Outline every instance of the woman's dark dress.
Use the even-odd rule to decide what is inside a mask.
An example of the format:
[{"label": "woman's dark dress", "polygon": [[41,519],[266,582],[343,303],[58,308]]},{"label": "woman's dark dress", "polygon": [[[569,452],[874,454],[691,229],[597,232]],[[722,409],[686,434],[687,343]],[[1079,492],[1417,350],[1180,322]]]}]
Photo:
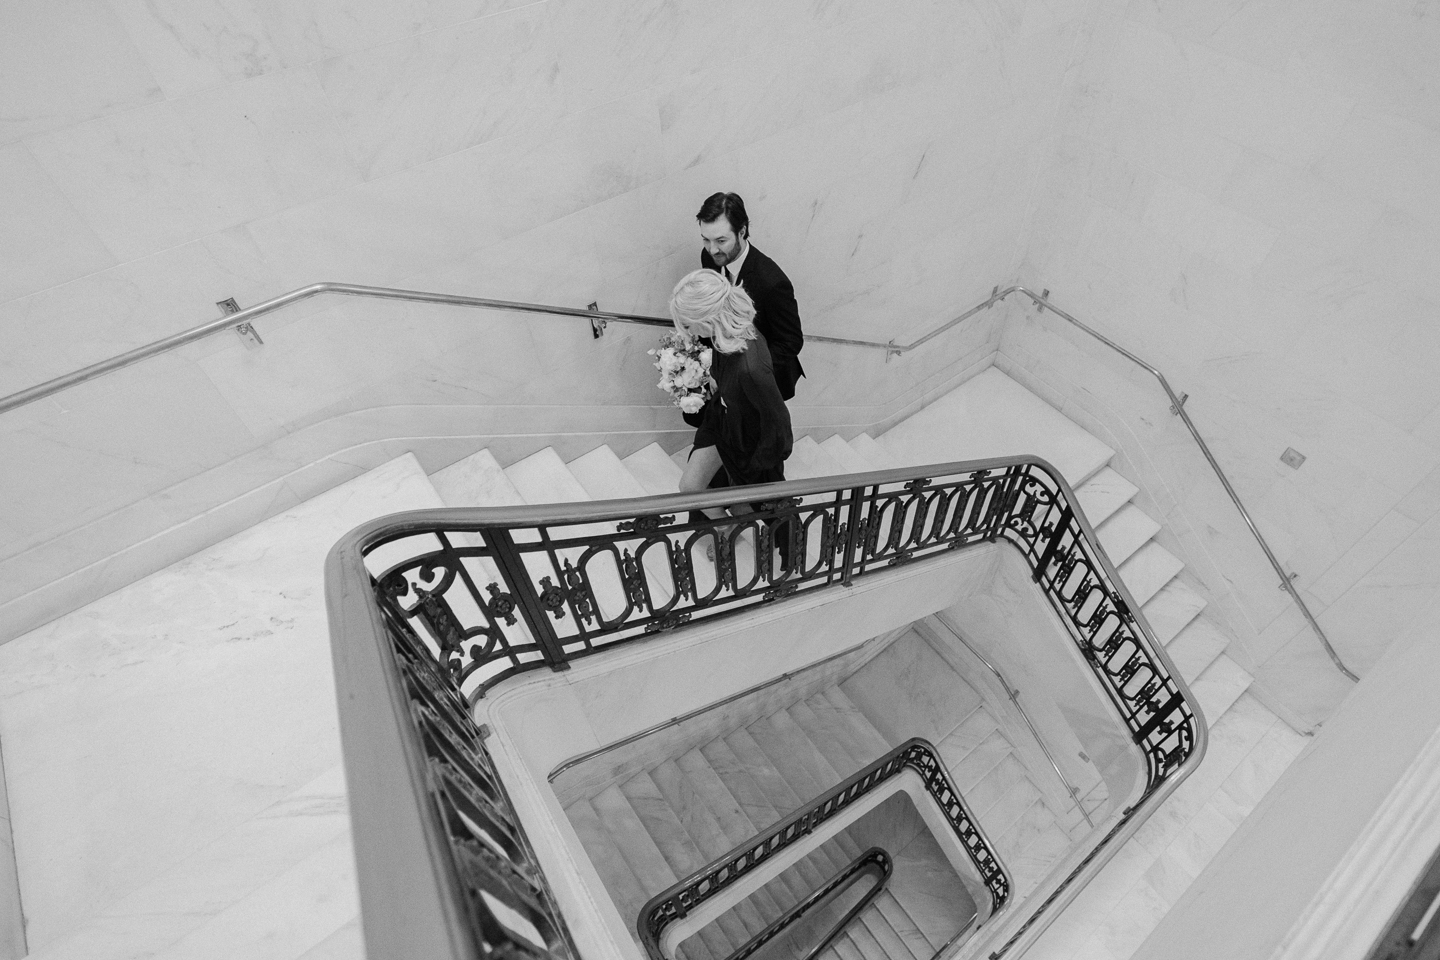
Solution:
[{"label": "woman's dark dress", "polygon": [[694,449],[715,446],[728,475],[729,485],[744,485],[784,481],[784,462],[791,453],[793,438],[790,417],[775,380],[770,351],[764,337],[757,332],[756,340],[748,342],[746,351],[735,354],[712,353],[711,375],[717,382],[717,392],[700,411],[700,422],[694,441]]}]

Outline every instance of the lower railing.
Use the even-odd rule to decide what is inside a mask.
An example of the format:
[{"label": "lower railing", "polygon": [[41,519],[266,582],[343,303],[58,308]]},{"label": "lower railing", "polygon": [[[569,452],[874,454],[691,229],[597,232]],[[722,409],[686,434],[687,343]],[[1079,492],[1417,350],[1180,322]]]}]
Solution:
[{"label": "lower railing", "polygon": [[824,884],[744,944],[724,960],[746,960],[760,951],[788,936],[794,937],[805,922],[867,880],[871,883],[847,910],[808,946],[799,943],[790,955],[796,960],[815,960],[883,891],[893,872],[893,861],[887,852],[878,847],[871,847],[854,859]]},{"label": "lower railing", "polygon": [[918,774],[926,791],[944,817],[969,858],[977,876],[990,895],[986,916],[1000,910],[1010,898],[1011,882],[982,829],[967,808],[931,743],[913,737],[763,832],[741,844],[646,902],[636,923],[642,945],[653,960],[674,960],[661,949],[665,929],[777,859],[783,852],[804,841],[823,824],[847,810],[890,779],[910,769]]},{"label": "lower railing", "polygon": [[[1007,542],[1020,552],[1147,764],[1142,796],[994,955],[1001,956],[1033,925],[1053,918],[1056,906],[1154,803],[1199,761],[1206,739],[1199,715],[1057,471],[1037,458],[1010,458],[902,469],[745,488],[743,503],[733,490],[636,500],[488,509],[418,511],[378,520],[352,531],[330,552],[327,588],[367,946],[370,957],[481,957],[503,952],[571,957],[575,951],[547,883],[466,705],[506,678],[535,668],[565,669],[572,660],[690,623],[728,616],[818,590],[839,591],[878,571],[937,558],[975,543]],[[693,511],[724,506],[747,512],[715,521]]]}]

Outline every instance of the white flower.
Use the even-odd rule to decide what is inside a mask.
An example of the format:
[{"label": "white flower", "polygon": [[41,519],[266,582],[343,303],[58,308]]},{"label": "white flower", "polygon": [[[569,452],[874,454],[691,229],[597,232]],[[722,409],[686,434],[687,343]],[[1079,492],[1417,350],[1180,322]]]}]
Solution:
[{"label": "white flower", "polygon": [[690,414],[697,413],[703,406],[705,401],[699,393],[690,393],[679,399],[678,404],[683,413]]}]

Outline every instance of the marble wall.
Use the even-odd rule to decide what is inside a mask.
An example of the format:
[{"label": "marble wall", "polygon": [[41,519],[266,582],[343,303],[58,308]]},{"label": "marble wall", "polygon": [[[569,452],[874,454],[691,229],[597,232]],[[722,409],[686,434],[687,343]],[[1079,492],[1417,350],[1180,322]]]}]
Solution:
[{"label": "marble wall", "polygon": [[[675,279],[699,263],[693,212],[709,192],[731,188],[748,198],[757,242],[794,280],[809,331],[901,341],[975,303],[1019,268],[1027,210],[1088,1],[1008,0],[963,5],[889,0],[539,0],[315,0],[176,3],[171,0],[23,0],[0,8],[0,255],[0,393],[9,393],[212,318],[226,296],[247,306],[321,279],[660,313]],[[599,422],[589,446],[620,430],[683,442],[644,356],[654,332],[620,327],[595,344],[583,322],[318,298],[257,322],[265,347],[251,351],[227,333],[0,418],[0,456],[23,467],[0,477],[0,607],[7,637],[396,455],[395,438],[463,437],[416,453],[431,470],[486,444],[483,434],[551,435],[588,410]],[[802,422],[864,426],[895,412],[995,349],[995,327],[982,324],[944,346],[886,364],[883,353],[811,346],[796,410]],[[456,430],[449,421],[485,418],[497,403],[554,414],[538,428]],[[143,543],[147,563],[107,560]]]},{"label": "marble wall", "polygon": [[[1362,675],[1435,590],[1440,564],[1440,250],[1440,9],[1430,2],[1101,0],[1087,31],[1079,74],[1061,114],[1061,134],[1037,196],[1021,278],[1165,371],[1262,529],[1347,664]],[[1350,688],[1326,658],[1151,378],[1089,339],[1017,306],[997,363],[1115,445],[1167,522],[1167,535],[1218,599],[1239,638],[1230,653],[1259,679],[1261,692],[1303,722],[1324,717]],[[1308,457],[1297,471],[1277,459],[1288,446]]]}]

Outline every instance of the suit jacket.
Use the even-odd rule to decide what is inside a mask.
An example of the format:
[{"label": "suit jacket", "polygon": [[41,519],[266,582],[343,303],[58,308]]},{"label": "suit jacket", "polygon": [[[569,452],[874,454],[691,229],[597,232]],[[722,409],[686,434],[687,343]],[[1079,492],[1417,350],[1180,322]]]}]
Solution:
[{"label": "suit jacket", "polygon": [[[788,400],[794,397],[796,381],[805,374],[797,355],[803,348],[804,338],[792,283],[775,262],[751,244],[736,280],[750,296],[756,307],[755,325],[769,345],[776,381],[783,399]],[[703,268],[718,270],[708,251],[702,249],[701,260]]]}]

